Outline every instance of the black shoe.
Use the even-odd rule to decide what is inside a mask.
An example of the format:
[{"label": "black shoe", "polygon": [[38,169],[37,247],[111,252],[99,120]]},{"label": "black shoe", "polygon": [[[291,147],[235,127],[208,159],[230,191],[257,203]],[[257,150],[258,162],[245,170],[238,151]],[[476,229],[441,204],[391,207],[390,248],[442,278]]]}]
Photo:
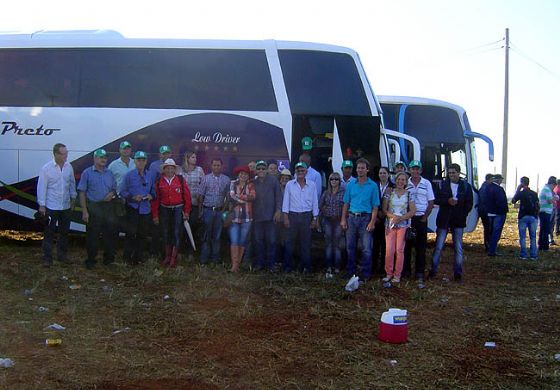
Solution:
[{"label": "black shoe", "polygon": [[437,272],[431,271],[430,271],[427,277],[428,280],[432,280],[436,278],[437,276]]},{"label": "black shoe", "polygon": [[460,274],[454,274],[453,279],[455,282],[462,283],[462,275]]},{"label": "black shoe", "polygon": [[43,267],[48,268],[50,268],[52,265],[52,260],[43,260]]}]

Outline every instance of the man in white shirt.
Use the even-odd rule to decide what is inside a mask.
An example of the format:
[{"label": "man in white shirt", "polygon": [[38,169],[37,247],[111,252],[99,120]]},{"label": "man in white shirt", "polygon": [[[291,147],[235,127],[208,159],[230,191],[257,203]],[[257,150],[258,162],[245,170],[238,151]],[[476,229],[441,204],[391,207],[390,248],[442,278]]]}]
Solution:
[{"label": "man in white shirt", "polygon": [[68,153],[66,146],[60,143],[56,143],[53,148],[54,159],[45,164],[40,170],[37,187],[37,200],[39,207],[39,213],[46,217],[46,222],[42,246],[43,252],[43,265],[49,268],[52,264],[52,245],[57,225],[58,229],[59,237],[57,241],[57,259],[61,262],[67,262],[67,237],[70,225],[71,212],[77,196],[76,186],[73,168],[67,161]]},{"label": "man in white shirt", "polygon": [[419,288],[424,288],[424,276],[426,260],[427,232],[427,221],[433,207],[435,198],[431,182],[421,176],[422,170],[422,166],[421,162],[417,160],[412,160],[409,165],[409,171],[411,176],[408,182],[407,188],[416,207],[416,212],[411,221],[411,226],[416,232],[415,240],[407,241],[405,245],[405,254],[403,270],[403,276],[407,277],[411,275],[411,262],[412,248],[415,248],[416,261],[415,262],[415,275]]}]

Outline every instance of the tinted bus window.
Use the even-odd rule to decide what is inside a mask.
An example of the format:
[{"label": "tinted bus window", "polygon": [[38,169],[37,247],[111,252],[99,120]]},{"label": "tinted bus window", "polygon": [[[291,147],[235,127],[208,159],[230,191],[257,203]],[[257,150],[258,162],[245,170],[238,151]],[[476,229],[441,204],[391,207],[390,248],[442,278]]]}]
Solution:
[{"label": "tinted bus window", "polygon": [[[0,50],[0,104],[12,106],[68,106],[91,107],[170,108],[222,110],[278,111],[265,52],[261,50],[177,49],[119,48],[93,48],[89,49],[44,49]],[[59,89],[69,88],[68,97],[61,99],[57,98],[64,95]],[[16,88],[15,93],[8,93],[4,86]],[[26,86],[41,86],[42,88],[30,88]]]},{"label": "tinted bus window", "polygon": [[0,105],[5,106],[76,106],[79,80],[79,59],[74,51],[62,49],[52,50],[18,49],[5,49],[0,51]]},{"label": "tinted bus window", "polygon": [[405,124],[404,132],[413,136],[421,140],[423,144],[456,143],[464,143],[463,130],[459,117],[455,111],[449,108],[417,105],[411,105],[406,108],[404,126]]},{"label": "tinted bus window", "polygon": [[383,113],[384,127],[391,130],[398,131],[399,112],[401,105],[395,104],[381,104],[382,109]]},{"label": "tinted bus window", "polygon": [[279,50],[279,56],[292,114],[371,116],[371,112],[356,65],[352,57],[343,53],[338,53],[303,50]]}]

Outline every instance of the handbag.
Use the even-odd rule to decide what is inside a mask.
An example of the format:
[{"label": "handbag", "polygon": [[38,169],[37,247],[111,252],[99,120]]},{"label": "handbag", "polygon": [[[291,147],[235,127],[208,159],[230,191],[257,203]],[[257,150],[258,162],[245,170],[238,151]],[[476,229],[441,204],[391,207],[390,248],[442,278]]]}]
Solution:
[{"label": "handbag", "polygon": [[405,234],[405,240],[408,241],[412,241],[416,240],[416,230],[412,227],[408,227]]},{"label": "handbag", "polygon": [[232,224],[233,220],[233,214],[235,214],[231,211],[224,211],[222,214],[223,227],[225,228],[229,228]]},{"label": "handbag", "polygon": [[[409,227],[408,227],[405,233],[405,240],[408,241],[415,241],[416,239],[416,229],[411,226]],[[409,203],[410,199],[410,194],[411,193],[407,192],[408,197],[407,198],[407,204]],[[407,205],[407,210],[409,210],[409,208]]]}]

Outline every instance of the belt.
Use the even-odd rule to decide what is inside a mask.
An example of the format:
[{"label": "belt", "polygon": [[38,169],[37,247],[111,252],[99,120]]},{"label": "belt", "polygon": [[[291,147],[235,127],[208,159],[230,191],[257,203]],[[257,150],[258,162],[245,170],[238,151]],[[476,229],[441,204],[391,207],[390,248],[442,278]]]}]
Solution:
[{"label": "belt", "polygon": [[174,205],[168,205],[160,204],[160,206],[165,208],[172,209],[178,208],[183,206],[182,204]]},{"label": "belt", "polygon": [[368,216],[372,214],[369,212],[361,212],[357,213],[353,212],[349,212],[350,215],[356,217]]},{"label": "belt", "polygon": [[313,212],[311,211],[301,212],[297,212],[289,211],[289,214],[303,215],[308,214]]},{"label": "belt", "polygon": [[220,206],[202,206],[206,209],[209,209],[213,211],[221,211],[222,209],[222,207]]}]

